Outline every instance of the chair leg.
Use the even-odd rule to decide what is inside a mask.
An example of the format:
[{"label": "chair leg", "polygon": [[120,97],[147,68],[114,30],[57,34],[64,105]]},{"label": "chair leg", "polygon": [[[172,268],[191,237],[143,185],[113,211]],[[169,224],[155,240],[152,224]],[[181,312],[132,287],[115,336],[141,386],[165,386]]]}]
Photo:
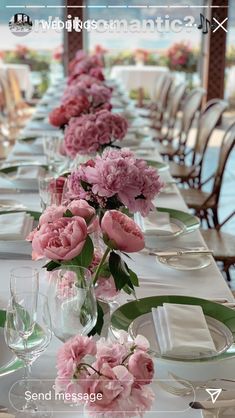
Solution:
[{"label": "chair leg", "polygon": [[214,227],[218,226],[219,222],[218,216],[218,212],[217,208],[218,207],[212,209],[212,215],[213,219]]},{"label": "chair leg", "polygon": [[205,211],[204,209],[203,214],[204,212],[204,217],[206,221],[207,225],[210,230],[211,227],[210,220],[209,219],[209,215],[206,209]]},{"label": "chair leg", "polygon": [[223,269],[226,275],[227,281],[230,282],[231,282],[231,277],[229,269],[231,265],[229,264],[224,263],[223,265]]}]

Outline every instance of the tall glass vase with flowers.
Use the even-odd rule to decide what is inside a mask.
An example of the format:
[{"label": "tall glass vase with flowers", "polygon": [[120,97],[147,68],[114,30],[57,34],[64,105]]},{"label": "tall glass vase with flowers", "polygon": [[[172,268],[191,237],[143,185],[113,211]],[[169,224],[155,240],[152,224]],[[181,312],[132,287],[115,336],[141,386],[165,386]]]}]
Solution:
[{"label": "tall glass vase with flowers", "polygon": [[[40,217],[38,227],[29,235],[28,240],[32,242],[32,256],[34,260],[45,258],[48,260],[44,267],[50,272],[59,269],[70,268],[70,266],[74,266],[91,269],[92,275],[92,285],[96,288],[99,284],[99,278],[105,278],[114,280],[116,291],[123,290],[129,294],[135,294],[135,286],[138,286],[138,277],[128,266],[123,257],[126,253],[137,252],[144,248],[144,240],[142,232],[132,219],[123,213],[116,210],[107,211],[104,215],[100,224],[100,228],[104,245],[104,252],[95,269],[92,265],[94,258],[94,246],[90,235],[95,231],[99,224],[94,208],[89,205],[89,203],[83,200],[74,200],[66,206],[61,205],[48,207]],[[97,304],[97,320],[96,325],[88,334],[101,333],[103,322],[103,312],[98,302]],[[72,279],[66,282],[67,290],[73,292],[73,289],[76,284]],[[81,304],[81,315],[83,314]],[[72,293],[72,298],[76,297]]]}]

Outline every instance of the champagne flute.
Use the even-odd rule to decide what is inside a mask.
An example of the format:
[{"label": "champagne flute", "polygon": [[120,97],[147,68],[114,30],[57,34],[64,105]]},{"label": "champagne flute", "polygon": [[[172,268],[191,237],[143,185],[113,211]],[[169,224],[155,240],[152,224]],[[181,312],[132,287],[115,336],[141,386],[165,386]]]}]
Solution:
[{"label": "champagne flute", "polygon": [[90,271],[86,268],[74,265],[56,269],[50,272],[50,282],[48,292],[48,298],[52,324],[52,329],[56,337],[62,341],[66,341],[77,334],[83,335],[87,335],[92,329],[95,326],[97,318],[97,305]]},{"label": "champagne flute", "polygon": [[30,292],[31,296],[30,307],[30,316],[34,317],[37,309],[37,301],[39,289],[39,271],[33,267],[23,266],[21,267],[12,269],[10,272],[10,289],[11,297],[15,299],[15,302],[19,304],[20,302],[17,298],[26,292]]},{"label": "champagne flute", "polygon": [[[48,304],[48,300],[46,296],[38,293],[38,298],[36,310],[34,313],[34,301],[32,292],[24,292],[16,294],[11,298],[7,309],[4,333],[6,344],[15,355],[24,362],[25,368],[25,379],[24,392],[21,399],[25,399],[25,394],[29,389],[29,379],[31,370],[31,366],[36,359],[44,352],[50,343],[52,334],[51,329],[51,322]],[[31,400],[27,400],[24,404],[17,408],[19,412],[16,417],[22,418],[26,416],[29,417],[35,417],[35,412],[40,411],[40,417],[50,417],[52,413],[43,410],[43,406],[37,404]]]},{"label": "champagne flute", "polygon": [[39,290],[39,272],[37,268],[26,266],[21,266],[23,267],[18,267],[11,270],[10,273],[10,290],[12,298],[15,294],[16,294],[24,292],[30,292],[33,294],[37,295]]}]

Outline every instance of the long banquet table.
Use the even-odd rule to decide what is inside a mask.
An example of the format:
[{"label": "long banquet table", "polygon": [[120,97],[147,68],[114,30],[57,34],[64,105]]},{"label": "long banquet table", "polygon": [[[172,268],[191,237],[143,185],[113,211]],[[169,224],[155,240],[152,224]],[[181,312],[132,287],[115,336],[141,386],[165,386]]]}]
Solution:
[{"label": "long banquet table", "polygon": [[[172,269],[157,262],[155,257],[145,251],[133,255],[132,268],[137,272],[140,279],[140,286],[137,290],[137,296],[141,297],[157,295],[186,295],[211,299],[224,298],[231,302],[235,301],[231,292],[213,260],[210,266],[204,269],[187,272]],[[197,380],[204,380],[215,377],[235,378],[235,358],[218,362],[190,363],[156,360],[156,379],[167,379],[169,370],[184,378],[189,378]],[[200,411],[189,408],[189,403],[193,396],[177,397],[169,394],[154,383],[153,387],[156,393],[156,398],[153,410],[144,416],[148,417],[171,418],[178,416],[184,418],[198,418],[202,415]],[[41,380],[54,379],[56,372],[55,364],[56,358],[56,352],[61,343],[54,337],[48,349],[35,363],[32,368],[32,378]],[[12,268],[25,265],[42,267],[43,262],[35,262],[28,260],[16,260],[0,260],[1,281],[0,302],[0,308],[6,308],[9,292],[9,273]],[[0,179],[1,199],[15,199],[25,205],[30,210],[41,210],[38,193],[18,192],[4,183],[4,179]],[[186,211],[188,210],[175,184],[173,193],[169,194],[161,193],[156,200],[157,206],[178,209]],[[9,389],[14,382],[22,377],[22,369],[12,374],[0,378],[0,403],[10,407],[8,396]],[[177,239],[177,247],[184,247],[204,244],[200,232],[196,231],[189,234],[183,235]],[[15,160],[37,160],[41,162],[45,161],[45,156],[23,156],[17,153],[18,143],[8,158],[9,162]],[[56,411],[53,416],[72,417],[78,416],[78,412],[70,407],[61,408],[61,413],[52,401],[50,406]],[[46,292],[47,282],[45,271],[40,269],[40,289],[42,293]],[[52,102],[56,95],[52,95],[54,88],[44,97],[42,101],[46,98]],[[165,180],[171,180],[170,174],[166,171],[162,174]],[[25,129],[23,134],[31,134],[30,123]],[[199,395],[204,399],[208,396],[203,390]],[[28,251],[30,244],[25,243],[25,247]],[[155,152],[155,158],[159,160],[160,156]],[[38,110],[43,105],[39,103]],[[47,382],[50,387],[53,382]]]}]

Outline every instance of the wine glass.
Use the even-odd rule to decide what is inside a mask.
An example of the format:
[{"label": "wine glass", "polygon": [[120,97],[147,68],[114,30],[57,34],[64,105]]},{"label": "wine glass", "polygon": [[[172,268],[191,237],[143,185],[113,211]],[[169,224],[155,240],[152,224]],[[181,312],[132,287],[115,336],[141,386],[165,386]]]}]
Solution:
[{"label": "wine glass", "polygon": [[78,334],[82,335],[86,335],[92,330],[96,323],[97,317],[97,306],[91,274],[89,270],[83,267],[72,265],[65,268],[59,268],[50,272],[49,282],[48,297],[50,311],[52,324],[52,329],[57,338],[64,342],[70,338]]},{"label": "wine glass", "polygon": [[52,190],[53,192],[53,186],[55,179],[55,177],[50,174],[46,172],[39,174],[38,182],[39,190],[40,202],[42,211],[43,211],[47,208],[46,207],[50,205],[51,195]]},{"label": "wine glass", "polygon": [[62,154],[63,150],[63,136],[62,134],[58,134],[56,135],[43,137],[43,145],[44,153],[46,157],[49,170],[52,173],[58,174],[58,175],[67,169],[69,164],[69,160],[67,156]]},{"label": "wine glass", "polygon": [[43,410],[43,406],[37,404],[31,400],[25,400],[26,391],[29,391],[29,379],[31,370],[31,366],[36,359],[44,352],[50,343],[52,334],[51,329],[51,321],[47,298],[45,295],[38,293],[38,297],[36,311],[34,308],[34,293],[30,292],[23,292],[21,293],[16,293],[10,300],[6,313],[6,319],[4,331],[6,344],[15,355],[24,362],[25,368],[25,384],[21,399],[24,404],[16,407],[19,411],[17,417],[22,418],[26,416],[29,417],[35,417],[35,413],[40,411],[40,417],[50,417],[52,413]]},{"label": "wine glass", "polygon": [[21,266],[23,267],[18,267],[11,270],[10,273],[10,288],[11,296],[13,296],[18,293],[21,293],[25,291],[37,295],[37,294],[39,290],[39,272],[37,268],[26,266]]}]

